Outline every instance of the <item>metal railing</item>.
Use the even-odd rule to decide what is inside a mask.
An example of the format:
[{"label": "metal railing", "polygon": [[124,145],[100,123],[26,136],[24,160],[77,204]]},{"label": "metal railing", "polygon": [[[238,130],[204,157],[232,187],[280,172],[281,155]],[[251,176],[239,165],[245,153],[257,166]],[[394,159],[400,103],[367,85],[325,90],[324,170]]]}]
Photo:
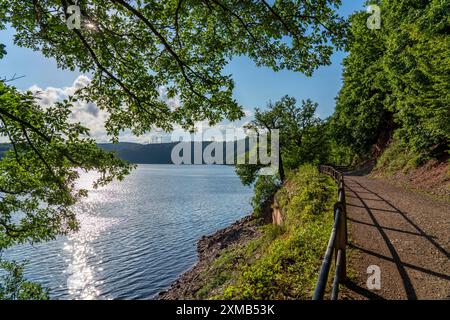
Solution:
[{"label": "metal railing", "polygon": [[346,203],[345,199],[344,178],[344,174],[331,166],[320,165],[318,168],[319,172],[331,176],[338,184],[338,199],[334,207],[334,223],[320,271],[319,276],[313,296],[313,300],[323,300],[328,280],[328,276],[332,262],[333,254],[334,252],[335,260],[335,273],[332,286],[331,295],[331,300],[337,300],[338,298],[339,284],[343,283],[346,279],[346,256],[347,234]]}]

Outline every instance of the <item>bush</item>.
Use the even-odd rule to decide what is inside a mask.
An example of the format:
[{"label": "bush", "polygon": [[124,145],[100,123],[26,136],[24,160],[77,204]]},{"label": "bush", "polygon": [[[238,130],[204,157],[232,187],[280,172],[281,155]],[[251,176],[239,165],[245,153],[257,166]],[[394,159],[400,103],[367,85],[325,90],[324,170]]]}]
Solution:
[{"label": "bush", "polygon": [[386,175],[391,175],[399,171],[405,172],[409,169],[413,168],[421,164],[427,158],[410,150],[407,145],[403,143],[397,139],[392,142],[379,158],[375,169],[381,172]]},{"label": "bush", "polygon": [[280,187],[280,183],[279,179],[273,176],[263,175],[258,177],[254,187],[254,195],[252,199],[253,214],[257,217],[261,218],[265,208],[271,204],[274,196],[277,191]]}]

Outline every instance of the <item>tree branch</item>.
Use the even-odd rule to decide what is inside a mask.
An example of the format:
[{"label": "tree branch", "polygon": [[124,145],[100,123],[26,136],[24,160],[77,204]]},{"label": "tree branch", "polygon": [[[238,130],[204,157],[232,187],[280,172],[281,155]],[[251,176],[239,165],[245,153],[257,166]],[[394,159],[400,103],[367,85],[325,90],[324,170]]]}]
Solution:
[{"label": "tree branch", "polygon": [[158,31],[150,21],[137,10],[126,2],[122,0],[111,0],[114,2],[119,4],[124,7],[133,14],[141,20],[152,32],[160,41],[168,52],[173,56],[180,68],[183,76],[188,83],[192,92],[198,96],[209,101],[209,99],[196,91],[191,80],[187,76],[185,68],[208,84],[211,84],[211,81],[205,78],[193,70],[185,63],[181,59],[178,55],[173,49],[164,37]]}]

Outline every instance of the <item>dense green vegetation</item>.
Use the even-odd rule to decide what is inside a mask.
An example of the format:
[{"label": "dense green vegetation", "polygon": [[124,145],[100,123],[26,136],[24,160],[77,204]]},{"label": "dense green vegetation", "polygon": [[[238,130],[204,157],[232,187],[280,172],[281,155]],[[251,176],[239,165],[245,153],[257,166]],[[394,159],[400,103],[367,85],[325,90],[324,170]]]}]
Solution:
[{"label": "dense green vegetation", "polygon": [[[270,143],[273,130],[278,130],[279,141],[278,168],[278,175],[259,175],[259,170],[264,166],[259,160],[259,153],[261,146],[257,145],[254,149],[248,151],[247,154],[256,153],[258,157],[258,164],[236,164],[236,172],[244,185],[254,185],[254,195],[252,199],[253,212],[255,216],[261,217],[273,201],[273,196],[285,181],[286,174],[306,163],[318,164],[327,162],[331,152],[330,139],[326,128],[327,123],[315,115],[318,104],[308,99],[302,101],[301,105],[297,105],[296,99],[285,95],[281,100],[274,103],[269,102],[264,111],[256,107],[254,119],[246,127],[259,135],[268,134]],[[271,150],[266,150],[269,155]]]},{"label": "dense green vegetation", "polygon": [[280,206],[284,221],[283,227],[270,225],[261,226],[262,236],[245,244],[232,247],[223,252],[203,275],[209,279],[197,293],[197,298],[240,299],[309,299],[316,282],[321,262],[321,258],[326,247],[333,220],[332,210],[337,190],[334,182],[329,178],[318,173],[317,169],[311,165],[304,165],[297,170],[291,171],[284,186],[277,192],[275,196]]},{"label": "dense green vegetation", "polygon": [[350,27],[347,48],[349,55],[344,61],[344,85],[337,98],[336,110],[330,122],[330,128],[339,146],[349,148],[352,155],[363,156],[378,139],[395,136],[398,143],[396,150],[401,146],[402,152],[412,153],[419,163],[429,158],[442,156],[447,150],[450,136],[450,14],[450,2],[437,0],[423,1],[410,0],[396,1],[374,1],[380,5],[382,21],[380,30],[371,30],[366,27],[367,13],[363,12],[353,14],[350,18]]},{"label": "dense green vegetation", "polygon": [[384,176],[389,176],[393,175],[397,173],[406,173],[408,170],[416,168],[422,160],[421,155],[416,153],[410,149],[407,148],[402,142],[398,140],[394,140],[390,145],[377,160],[375,169],[382,172]]},{"label": "dense green vegetation", "polygon": [[[285,96],[275,103],[269,102],[264,111],[258,108],[255,109],[254,120],[249,123],[246,127],[259,135],[266,134],[271,138],[273,130],[277,130],[279,138],[278,171],[279,177],[282,183],[285,178],[285,171],[297,168],[303,163],[317,163],[326,161],[328,153],[327,143],[328,141],[325,128],[325,123],[315,115],[318,104],[308,100],[303,100],[300,107],[294,97]],[[260,169],[261,165],[246,165],[237,165],[237,172],[244,184],[249,185],[253,183],[257,176],[255,172]],[[251,150],[248,152],[256,152],[256,150]]]},{"label": "dense green vegetation", "polygon": [[[264,113],[257,110],[253,126],[265,129],[284,128],[280,144],[281,166],[279,172],[279,181],[256,174],[258,166],[238,166],[237,172],[243,182],[249,184],[254,183],[255,194],[252,201],[255,215],[260,216],[271,203],[291,187],[292,180],[284,181],[283,176],[286,171],[289,176],[302,163],[331,163],[343,165],[359,165],[368,160],[377,160],[376,168],[388,175],[414,168],[431,158],[444,159],[447,153],[450,134],[450,1],[381,0],[367,2],[377,4],[381,7],[382,19],[381,30],[367,28],[368,12],[357,12],[350,17],[347,44],[348,57],[344,59],[343,86],[336,99],[336,111],[327,121],[314,121],[305,132],[304,121],[296,121],[296,116],[310,110],[310,118],[314,118],[314,108],[307,104],[297,108],[294,101],[287,97],[273,105],[269,104]],[[321,243],[313,241],[320,238],[322,228],[331,218],[325,214],[315,220],[289,215],[290,209],[298,200],[302,204],[301,192],[298,188],[293,192],[295,196],[283,206],[288,218],[283,229],[267,227],[257,246],[253,243],[238,250],[233,249],[223,255],[212,270],[212,275],[222,287],[218,297],[251,299],[266,298],[305,298],[314,278],[308,268],[314,269],[316,261],[310,251],[322,250],[326,240],[325,232]],[[295,242],[299,234],[308,238],[312,229],[316,232],[311,239],[311,248],[302,246],[302,241]],[[308,206],[317,205],[319,194],[311,198],[306,197]],[[304,175],[305,183],[314,183],[315,176]],[[301,284],[298,288],[293,288],[292,282]],[[228,271],[228,267],[235,268],[239,271]],[[374,144],[379,153],[373,153]],[[305,209],[295,207],[298,213]],[[305,151],[291,146],[303,147]],[[278,232],[273,235],[273,228]],[[285,258],[289,263],[283,264]]]},{"label": "dense green vegetation", "polygon": [[[241,106],[234,100],[232,94],[234,83],[231,75],[224,74],[223,70],[233,56],[248,56],[259,66],[266,66],[276,70],[286,69],[309,74],[321,65],[330,64],[330,58],[336,46],[342,47],[346,23],[336,12],[340,0],[303,1],[301,6],[294,0],[269,2],[264,1],[209,0],[159,1],[91,0],[78,2],[81,13],[81,28],[69,29],[66,23],[68,6],[75,2],[67,0],[25,1],[19,0],[0,0],[0,27],[8,22],[16,31],[16,44],[40,51],[45,55],[56,59],[60,67],[92,74],[92,83],[83,93],[83,97],[110,113],[107,128],[112,137],[116,138],[121,129],[131,129],[136,134],[141,134],[155,126],[169,131],[175,123],[191,129],[196,121],[208,120],[213,124],[225,118],[231,120],[239,119],[243,114]],[[178,96],[182,103],[175,108],[159,97],[161,87],[166,88],[168,98]]]},{"label": "dense green vegetation", "polygon": [[[374,160],[391,142],[395,141],[378,162],[378,168],[385,168],[392,172],[416,167],[431,158],[442,159],[447,154],[450,137],[450,14],[450,2],[435,0],[425,1],[406,0],[402,1],[367,1],[379,5],[381,9],[381,29],[369,29],[367,25],[368,13],[359,11],[350,16],[346,49],[349,54],[344,60],[343,85],[336,99],[336,108],[334,114],[324,122],[314,116],[316,105],[308,100],[298,107],[292,98],[286,97],[274,104],[270,103],[264,111],[256,110],[252,127],[265,130],[280,129],[280,163],[279,176],[282,183],[285,172],[296,168],[303,163],[332,163],[342,165],[358,165],[367,160]],[[258,176],[257,172],[261,166],[237,166],[237,172],[244,184],[255,184],[254,210],[257,214],[274,193],[274,184],[269,180]],[[372,149],[375,144],[378,152],[374,154]]]}]

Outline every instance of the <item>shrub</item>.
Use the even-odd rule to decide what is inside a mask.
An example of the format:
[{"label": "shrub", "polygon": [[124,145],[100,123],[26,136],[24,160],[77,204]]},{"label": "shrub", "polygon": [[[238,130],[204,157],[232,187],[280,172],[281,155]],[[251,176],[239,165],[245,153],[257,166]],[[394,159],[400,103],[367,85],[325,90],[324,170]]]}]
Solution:
[{"label": "shrub", "polygon": [[45,300],[49,299],[48,290],[40,285],[36,283],[28,281],[24,278],[23,274],[25,263],[20,263],[13,261],[0,260],[0,300]]},{"label": "shrub", "polygon": [[279,189],[280,185],[279,179],[273,176],[263,175],[258,177],[254,187],[254,195],[252,199],[253,214],[257,217],[261,217],[265,208],[271,204],[273,197],[278,189]]},{"label": "shrub", "polygon": [[391,175],[399,171],[406,171],[417,166],[427,159],[410,150],[407,145],[403,143],[397,139],[392,142],[379,158],[377,162],[376,169],[383,173],[387,175]]}]

